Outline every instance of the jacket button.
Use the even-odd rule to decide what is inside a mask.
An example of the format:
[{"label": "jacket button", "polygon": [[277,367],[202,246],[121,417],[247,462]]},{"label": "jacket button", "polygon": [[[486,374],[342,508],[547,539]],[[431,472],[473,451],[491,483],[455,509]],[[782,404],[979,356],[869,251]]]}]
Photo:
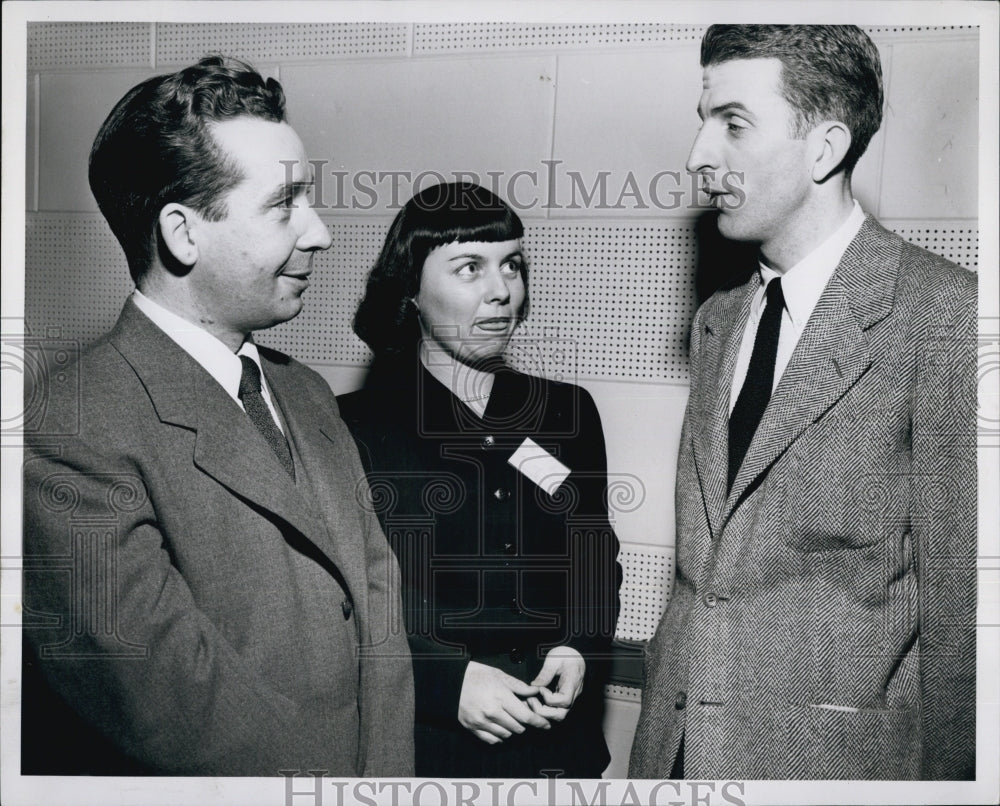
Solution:
[{"label": "jacket button", "polygon": [[510,497],[510,493],[508,490],[501,488],[497,488],[493,494],[497,501],[503,501]]},{"label": "jacket button", "polygon": [[675,700],[675,709],[680,710],[684,709],[686,706],[687,697],[686,692],[682,691],[677,693]]},{"label": "jacket button", "polygon": [[715,607],[718,602],[718,596],[712,593],[708,593],[703,597],[703,601],[706,607],[711,608]]},{"label": "jacket button", "polygon": [[508,555],[512,555],[516,554],[516,545],[510,542],[506,542],[503,546],[504,553]]},{"label": "jacket button", "polygon": [[523,662],[524,658],[523,652],[519,648],[515,648],[510,651],[509,656],[510,660],[515,664],[519,664]]},{"label": "jacket button", "polygon": [[341,604],[343,615],[345,620],[349,619],[353,611],[353,602],[349,599],[344,599]]},{"label": "jacket button", "polygon": [[481,444],[482,448],[486,449],[493,446],[495,443],[495,438],[491,435],[487,435],[482,439]]}]

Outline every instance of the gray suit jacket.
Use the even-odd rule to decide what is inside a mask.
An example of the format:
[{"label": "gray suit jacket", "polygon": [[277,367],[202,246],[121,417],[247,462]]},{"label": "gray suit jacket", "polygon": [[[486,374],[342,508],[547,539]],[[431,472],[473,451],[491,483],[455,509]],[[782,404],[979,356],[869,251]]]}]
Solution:
[{"label": "gray suit jacket", "polygon": [[279,353],[261,348],[262,368],[283,417],[298,471],[293,482],[263,438],[217,382],[129,301],[113,331],[86,351],[80,360],[80,395],[55,392],[49,401],[44,434],[29,442],[25,458],[25,594],[24,772],[275,776],[281,770],[325,770],[336,776],[412,775],[412,677],[405,633],[399,621],[398,568],[373,513],[360,506],[366,486],[354,442],[338,415],[334,397],[320,375]]},{"label": "gray suit jacket", "polygon": [[630,761],[632,777],[668,778],[683,734],[686,778],[973,778],[975,742],[976,474],[975,404],[976,286],[975,276],[900,239],[868,218],[823,293],[769,404],[731,491],[726,490],[729,388],[753,290],[750,285],[714,295],[697,313],[692,327],[690,396],[682,434],[676,492],[677,532],[676,573],[671,600],[647,652],[642,710]]}]

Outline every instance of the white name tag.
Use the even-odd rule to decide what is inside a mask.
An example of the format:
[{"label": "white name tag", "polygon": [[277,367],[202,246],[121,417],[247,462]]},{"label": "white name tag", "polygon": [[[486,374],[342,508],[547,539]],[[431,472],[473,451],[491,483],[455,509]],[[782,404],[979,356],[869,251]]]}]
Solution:
[{"label": "white name tag", "polygon": [[541,447],[530,438],[526,438],[521,445],[508,460],[508,463],[552,496],[570,473],[570,469]]}]

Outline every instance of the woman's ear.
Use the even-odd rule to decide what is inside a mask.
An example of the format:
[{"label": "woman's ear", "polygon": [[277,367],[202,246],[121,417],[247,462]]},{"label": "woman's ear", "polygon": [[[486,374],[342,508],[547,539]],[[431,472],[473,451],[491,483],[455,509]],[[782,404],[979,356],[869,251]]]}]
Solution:
[{"label": "woman's ear", "polygon": [[190,268],[194,266],[199,256],[198,247],[193,234],[194,214],[192,209],[184,205],[176,203],[170,203],[163,207],[158,216],[158,225],[160,236],[160,242],[172,258],[185,267]]}]

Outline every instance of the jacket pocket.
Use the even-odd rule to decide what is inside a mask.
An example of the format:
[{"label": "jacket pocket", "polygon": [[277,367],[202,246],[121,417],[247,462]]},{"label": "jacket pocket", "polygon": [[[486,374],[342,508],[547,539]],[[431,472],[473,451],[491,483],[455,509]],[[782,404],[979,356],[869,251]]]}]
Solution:
[{"label": "jacket pocket", "polygon": [[826,702],[791,706],[779,714],[775,734],[778,741],[769,747],[769,778],[821,779],[909,780],[917,778],[919,767],[919,712],[917,708],[898,709],[861,708]]}]

